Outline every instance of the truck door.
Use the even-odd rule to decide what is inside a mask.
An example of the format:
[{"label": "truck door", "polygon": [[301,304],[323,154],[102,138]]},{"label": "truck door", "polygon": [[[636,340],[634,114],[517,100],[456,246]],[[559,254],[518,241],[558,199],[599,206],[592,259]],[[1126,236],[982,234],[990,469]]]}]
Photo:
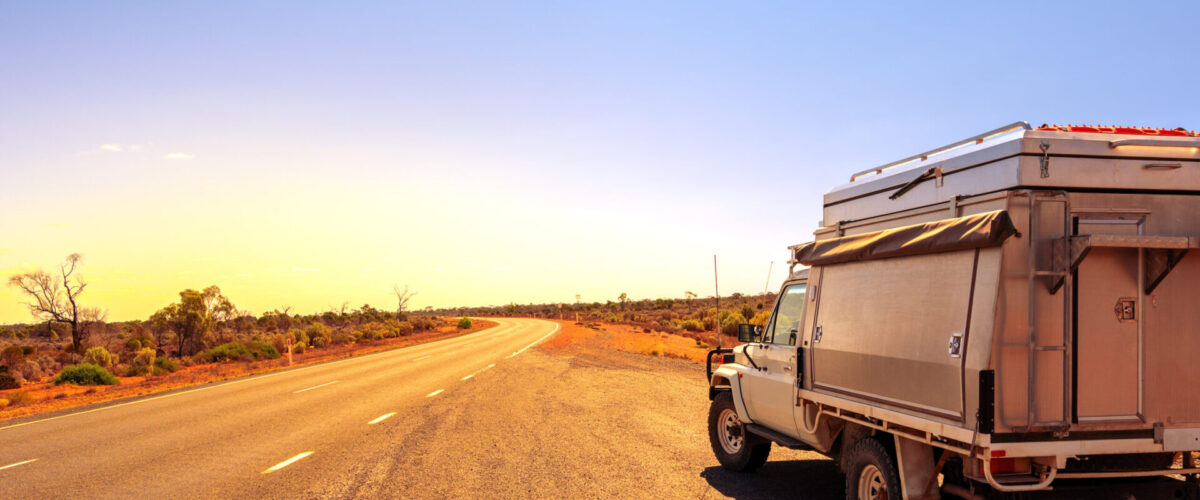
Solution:
[{"label": "truck door", "polygon": [[[1091,249],[1080,263],[1075,276],[1075,283],[1076,417],[1079,422],[1137,419],[1140,413],[1140,370],[1142,309],[1144,305],[1140,293],[1142,250],[1135,248],[1112,248],[1098,247]],[[1142,232],[1143,218],[1119,219],[1113,216],[1080,215],[1077,219],[1077,234],[1111,234],[1135,236]]]},{"label": "truck door", "polygon": [[752,420],[789,436],[797,436],[797,430],[793,414],[797,393],[796,379],[799,369],[796,345],[804,315],[806,302],[806,283],[797,283],[786,286],[764,331],[762,342],[750,345],[748,352],[759,368],[744,378],[750,380],[745,400]]}]

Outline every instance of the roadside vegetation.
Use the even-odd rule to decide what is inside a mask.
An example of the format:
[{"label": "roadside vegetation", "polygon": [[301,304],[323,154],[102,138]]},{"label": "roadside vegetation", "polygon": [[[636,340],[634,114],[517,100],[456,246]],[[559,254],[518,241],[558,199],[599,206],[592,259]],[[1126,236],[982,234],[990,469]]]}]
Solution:
[{"label": "roadside vegetation", "polygon": [[[108,322],[106,310],[87,306],[87,283],[81,276],[82,256],[72,253],[55,272],[36,270],[9,277],[8,285],[21,291],[34,322],[26,324],[0,325],[0,409],[21,405],[32,400],[25,388],[66,385],[95,386],[120,384],[122,378],[142,380],[168,375],[192,366],[260,363],[271,359],[287,363],[295,356],[306,354],[308,359],[320,358],[323,350],[345,355],[412,338],[466,331],[473,326],[470,318],[444,318],[427,312],[415,313],[406,309],[415,292],[396,286],[397,310],[387,311],[364,305],[355,309],[344,303],[339,309],[308,315],[294,314],[288,306],[256,315],[240,309],[215,286],[180,291],[178,301],[166,305],[144,320]],[[234,373],[238,371],[217,370],[213,373]]]},{"label": "roadside vegetation", "polygon": [[690,291],[684,293],[684,298],[631,299],[624,292],[614,300],[587,303],[511,304],[501,306],[467,307],[433,310],[433,314],[480,317],[527,317],[573,321],[584,327],[595,328],[601,323],[627,325],[639,329],[644,333],[667,333],[692,338],[699,347],[716,346],[718,327],[724,338],[721,344],[729,346],[736,338],[738,324],[747,323],[765,326],[775,301],[776,293],[752,295],[735,294],[717,299],[713,297],[701,297]]}]

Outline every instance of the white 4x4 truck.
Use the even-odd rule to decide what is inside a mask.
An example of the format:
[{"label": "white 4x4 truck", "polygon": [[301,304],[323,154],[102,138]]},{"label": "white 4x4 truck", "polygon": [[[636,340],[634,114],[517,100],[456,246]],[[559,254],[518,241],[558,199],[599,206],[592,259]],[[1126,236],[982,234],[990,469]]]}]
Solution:
[{"label": "white 4x4 truck", "polygon": [[[812,242],[792,247],[793,263],[810,267],[791,274],[765,327],[739,326],[740,347],[710,352],[710,441],[720,464],[734,471],[751,471],[764,464],[773,444],[812,449],[835,458],[846,475],[847,499],[1036,497],[1103,498],[1197,498],[1197,452],[1200,448],[1200,251],[1200,190],[1200,139],[1194,132],[1146,128],[1030,126],[1020,122],[859,174],[824,195],[824,219]],[[719,355],[722,363],[713,371],[712,358]]]}]

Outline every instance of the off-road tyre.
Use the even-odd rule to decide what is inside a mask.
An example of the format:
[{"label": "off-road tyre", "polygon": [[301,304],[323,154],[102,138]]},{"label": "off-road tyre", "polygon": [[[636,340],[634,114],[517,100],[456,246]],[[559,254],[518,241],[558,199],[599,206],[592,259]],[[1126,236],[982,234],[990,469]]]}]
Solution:
[{"label": "off-road tyre", "polygon": [[901,484],[897,467],[894,458],[884,445],[874,438],[864,438],[853,446],[847,459],[849,466],[846,472],[846,500],[898,500],[902,498]]},{"label": "off-road tyre", "polygon": [[710,407],[708,422],[710,445],[718,460],[725,469],[736,472],[753,472],[766,463],[770,452],[771,443],[746,432],[743,424],[738,419],[730,391],[722,391],[716,395]]}]

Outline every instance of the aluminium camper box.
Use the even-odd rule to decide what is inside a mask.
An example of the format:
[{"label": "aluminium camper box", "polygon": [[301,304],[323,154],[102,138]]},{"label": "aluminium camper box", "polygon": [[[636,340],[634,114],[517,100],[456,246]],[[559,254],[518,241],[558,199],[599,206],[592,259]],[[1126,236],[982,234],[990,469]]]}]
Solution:
[{"label": "aluminium camper box", "polygon": [[[812,242],[792,247],[793,266],[810,266],[806,276],[789,281],[807,286],[803,315],[791,324],[792,340],[775,333],[778,310],[760,336],[734,350],[710,378],[714,392],[736,391],[736,415],[751,433],[787,445],[789,439],[831,454],[846,453],[849,428],[894,436],[903,481],[904,499],[930,493],[927,478],[944,471],[947,456],[960,462],[964,486],[1007,492],[1049,489],[1056,480],[1197,474],[1191,451],[1200,450],[1200,252],[1191,251],[1200,246],[1200,137],[1189,131],[1121,127],[1031,126],[1020,122],[856,175],[824,196],[823,220]],[[762,410],[765,394],[742,378],[768,375],[774,347],[795,384],[791,424]]]}]

